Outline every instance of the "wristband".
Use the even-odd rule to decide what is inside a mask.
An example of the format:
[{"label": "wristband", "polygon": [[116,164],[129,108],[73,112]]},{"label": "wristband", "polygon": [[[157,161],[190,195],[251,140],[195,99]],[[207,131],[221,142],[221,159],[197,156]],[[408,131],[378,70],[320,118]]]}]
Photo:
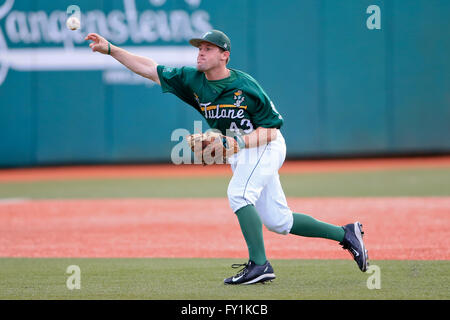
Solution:
[{"label": "wristband", "polygon": [[245,147],[245,143],[244,139],[241,135],[237,135],[233,137],[236,141],[238,143],[239,149],[244,149]]},{"label": "wristband", "polygon": [[108,55],[112,54],[111,53],[110,41],[109,43],[108,41]]}]

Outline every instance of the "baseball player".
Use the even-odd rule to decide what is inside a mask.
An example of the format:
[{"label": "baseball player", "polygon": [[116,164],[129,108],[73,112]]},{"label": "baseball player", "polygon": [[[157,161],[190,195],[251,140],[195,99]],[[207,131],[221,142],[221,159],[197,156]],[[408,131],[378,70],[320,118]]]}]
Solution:
[{"label": "baseball player", "polygon": [[158,64],[150,58],[138,56],[112,44],[98,34],[90,33],[85,40],[91,40],[90,46],[93,51],[110,55],[132,71],[155,82],[161,86],[163,92],[170,92],[197,110],[206,120],[210,127],[220,131],[227,161],[231,166],[233,173],[227,192],[230,205],[236,216],[248,248],[249,258],[248,263],[233,265],[233,268],[243,267],[237,274],[224,280],[224,284],[253,284],[275,279],[275,273],[266,256],[263,238],[263,224],[271,231],[281,234],[292,234],[300,236],[324,238],[336,241],[351,253],[360,270],[365,272],[368,265],[368,254],[363,241],[362,225],[358,222],[348,224],[342,227],[326,223],[304,214],[292,212],[287,203],[279,178],[278,171],[286,157],[286,144],[280,129],[283,124],[283,119],[268,96],[255,79],[244,72],[226,67],[230,59],[231,41],[222,31],[213,30],[206,33],[200,38],[190,39],[190,44],[198,48],[197,65],[193,67],[174,68]]}]

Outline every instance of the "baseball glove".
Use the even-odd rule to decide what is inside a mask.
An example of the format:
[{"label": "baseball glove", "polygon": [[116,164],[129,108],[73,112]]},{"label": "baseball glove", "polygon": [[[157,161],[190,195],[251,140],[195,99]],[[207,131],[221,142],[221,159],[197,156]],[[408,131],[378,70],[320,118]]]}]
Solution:
[{"label": "baseball glove", "polygon": [[187,142],[193,152],[196,159],[204,165],[218,164],[222,164],[226,163],[226,159],[235,153],[239,151],[239,147],[234,139],[223,135],[220,133],[213,131],[206,131],[208,132],[192,134],[186,137]]}]

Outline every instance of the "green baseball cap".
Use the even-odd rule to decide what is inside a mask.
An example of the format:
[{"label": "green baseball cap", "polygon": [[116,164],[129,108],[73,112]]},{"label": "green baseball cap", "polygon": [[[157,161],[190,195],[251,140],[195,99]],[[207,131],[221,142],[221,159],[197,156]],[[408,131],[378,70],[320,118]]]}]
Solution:
[{"label": "green baseball cap", "polygon": [[207,32],[200,38],[194,38],[189,40],[190,44],[195,47],[199,47],[201,42],[207,42],[215,45],[227,51],[231,51],[231,44],[230,40],[225,33],[222,32],[218,30],[212,30]]}]

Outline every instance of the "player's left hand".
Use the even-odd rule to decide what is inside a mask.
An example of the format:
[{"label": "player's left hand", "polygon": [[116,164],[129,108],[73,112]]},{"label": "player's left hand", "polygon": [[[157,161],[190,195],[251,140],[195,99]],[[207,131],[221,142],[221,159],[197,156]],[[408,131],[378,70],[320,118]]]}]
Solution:
[{"label": "player's left hand", "polygon": [[237,142],[234,138],[227,136],[222,136],[223,142],[224,147],[226,151],[226,158],[227,158],[240,151],[240,148]]},{"label": "player's left hand", "polygon": [[196,158],[200,160],[203,165],[218,164],[226,163],[226,159],[240,150],[237,141],[231,137],[225,136],[220,133],[212,131],[208,131],[205,133],[199,133],[187,136],[186,139]]},{"label": "player's left hand", "polygon": [[205,147],[203,151],[203,158],[206,164],[211,164],[215,163],[218,164],[222,164],[226,163],[228,158],[234,154],[239,152],[240,148],[237,142],[233,137],[225,136],[219,133],[213,134],[212,142]]}]

